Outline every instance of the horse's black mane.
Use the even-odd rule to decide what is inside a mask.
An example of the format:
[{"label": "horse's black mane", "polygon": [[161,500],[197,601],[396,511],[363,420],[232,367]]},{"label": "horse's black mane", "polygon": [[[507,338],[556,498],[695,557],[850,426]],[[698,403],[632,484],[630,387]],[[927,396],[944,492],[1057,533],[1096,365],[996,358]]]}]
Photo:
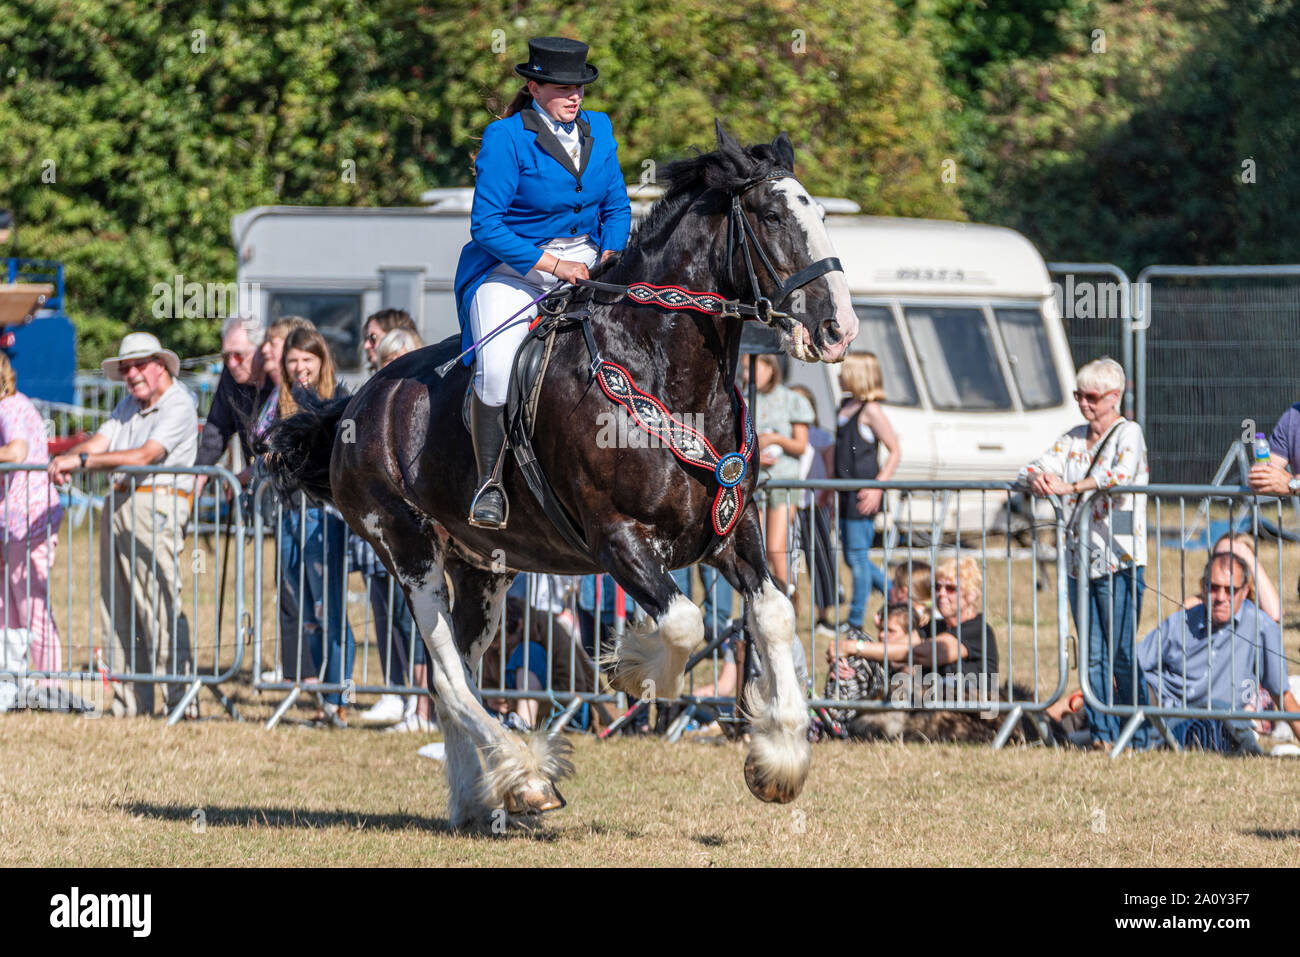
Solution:
[{"label": "horse's black mane", "polygon": [[727,193],[776,169],[791,169],[793,162],[792,149],[784,133],[771,143],[760,143],[743,148],[718,128],[719,147],[712,151],[672,161],[662,174],[667,183],[663,197],[652,206],[645,219],[634,228],[625,254],[611,259],[602,269],[592,271],[594,276],[613,268],[618,261],[634,251],[645,253],[639,247],[647,242],[660,237],[675,224],[687,207],[698,200],[709,188],[718,190],[712,201],[718,206],[708,212],[721,212],[728,200]]}]

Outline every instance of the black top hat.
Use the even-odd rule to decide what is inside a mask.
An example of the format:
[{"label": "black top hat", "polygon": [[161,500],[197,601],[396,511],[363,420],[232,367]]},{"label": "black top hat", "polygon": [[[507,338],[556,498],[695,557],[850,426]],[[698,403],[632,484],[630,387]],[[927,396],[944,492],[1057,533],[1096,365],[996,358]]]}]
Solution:
[{"label": "black top hat", "polygon": [[516,72],[527,79],[539,82],[563,85],[584,85],[592,82],[598,77],[598,69],[586,62],[588,47],[586,43],[562,37],[537,37],[529,40],[529,61],[515,66]]}]

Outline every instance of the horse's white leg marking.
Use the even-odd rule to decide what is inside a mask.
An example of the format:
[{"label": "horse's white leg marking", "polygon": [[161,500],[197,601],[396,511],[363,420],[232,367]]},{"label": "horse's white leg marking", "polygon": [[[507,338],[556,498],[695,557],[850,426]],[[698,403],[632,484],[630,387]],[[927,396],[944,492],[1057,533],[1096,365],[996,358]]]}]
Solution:
[{"label": "horse's white leg marking", "polygon": [[802,788],[809,770],[811,750],[807,735],[809,720],[806,698],[796,676],[792,647],[795,639],[795,613],[789,600],[768,577],[750,607],[749,621],[762,661],[762,674],[751,685],[746,695],[746,709],[751,716],[751,750],[745,765],[746,780],[752,792],[762,800],[783,803],[793,800]]},{"label": "horse's white leg marking", "polygon": [[[773,190],[783,195],[791,212],[806,236],[808,256],[815,262],[835,255],[828,232],[815,203],[801,184],[795,178],[784,178],[773,182]],[[858,333],[858,319],[853,309],[849,287],[844,272],[826,273],[822,278],[828,283],[835,308],[834,320],[841,338],[835,345],[826,347],[826,357],[833,362],[842,356]]]},{"label": "horse's white leg marking", "polygon": [[676,698],[681,690],[684,666],[692,649],[702,641],[704,636],[703,614],[700,608],[683,595],[677,593],[660,619],[629,623],[621,640],[617,643],[613,653],[615,678],[611,681],[614,686],[634,696],[648,695],[661,698]]}]

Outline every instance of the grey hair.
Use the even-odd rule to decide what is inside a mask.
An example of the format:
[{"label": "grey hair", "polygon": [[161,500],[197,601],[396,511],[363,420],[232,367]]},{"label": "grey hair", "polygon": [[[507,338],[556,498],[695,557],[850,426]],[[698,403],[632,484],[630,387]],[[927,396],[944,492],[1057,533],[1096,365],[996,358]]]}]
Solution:
[{"label": "grey hair", "polygon": [[407,352],[422,348],[424,344],[418,335],[408,330],[400,328],[394,328],[385,334],[376,347],[376,358],[381,366]]},{"label": "grey hair", "polygon": [[1125,389],[1126,379],[1123,367],[1111,357],[1102,357],[1086,364],[1077,371],[1076,384],[1081,389],[1093,389],[1103,392]]},{"label": "grey hair", "polygon": [[220,333],[222,341],[237,327],[242,327],[254,347],[260,346],[265,339],[266,325],[253,316],[241,315],[230,317],[223,322]]}]

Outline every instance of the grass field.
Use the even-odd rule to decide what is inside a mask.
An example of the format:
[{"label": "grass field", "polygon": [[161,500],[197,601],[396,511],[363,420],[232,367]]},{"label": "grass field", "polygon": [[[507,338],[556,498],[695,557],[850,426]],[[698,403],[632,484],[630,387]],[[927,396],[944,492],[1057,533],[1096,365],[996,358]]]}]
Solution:
[{"label": "grass field", "polygon": [[414,754],[422,738],[365,731],[317,731],[286,725],[271,732],[223,720],[188,723],[169,730],[150,720],[87,720],[60,714],[13,714],[0,721],[6,771],[0,778],[0,864],[178,866],[572,865],[1117,866],[1261,866],[1293,864],[1300,849],[1298,765],[1288,761],[1165,754],[1129,755],[1113,763],[1099,754],[1026,748],[996,753],[973,746],[818,744],[805,793],[792,806],[764,806],[749,796],[741,777],[742,745],[667,744],[657,739],[576,737],[577,775],[562,788],[570,806],[546,816],[536,830],[473,836],[448,832],[444,815],[446,788],[439,764]]}]

